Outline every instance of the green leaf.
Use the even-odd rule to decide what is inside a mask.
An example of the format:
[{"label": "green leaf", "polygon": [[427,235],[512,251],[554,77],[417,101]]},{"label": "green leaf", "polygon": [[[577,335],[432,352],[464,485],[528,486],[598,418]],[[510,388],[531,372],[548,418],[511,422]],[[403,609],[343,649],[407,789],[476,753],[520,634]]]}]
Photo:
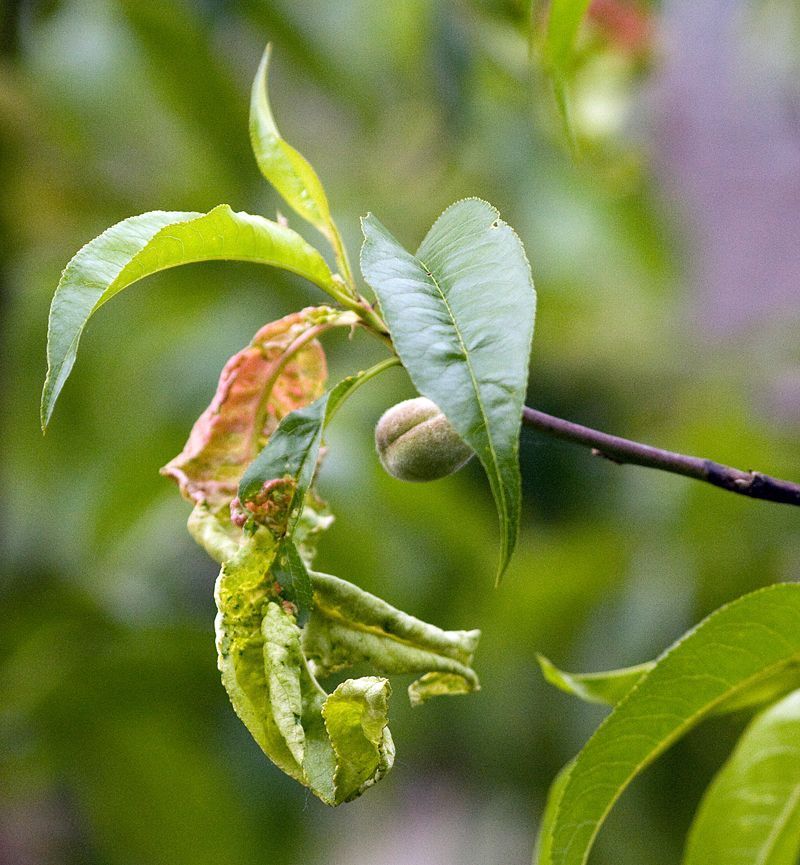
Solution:
[{"label": "green leaf", "polygon": [[419,392],[437,404],[461,437],[474,449],[486,470],[498,510],[501,528],[501,548],[498,577],[505,571],[516,541],[520,513],[519,432],[526,388],[535,310],[535,294],[529,265],[519,238],[490,204],[475,198],[462,200],[448,208],[432,227],[414,256],[404,250],[372,214],[362,221],[365,238],[361,258],[362,273],[377,295],[397,351]]},{"label": "green leaf", "polygon": [[705,794],[689,835],[684,865],[707,865],[712,862],[730,865],[796,865],[800,851],[800,691],[795,691],[756,717],[743,734],[732,755],[719,772]]},{"label": "green leaf", "polygon": [[243,507],[252,515],[255,521],[267,526],[277,539],[293,532],[303,508],[305,498],[315,473],[324,428],[340,405],[350,394],[375,375],[398,362],[396,358],[390,358],[366,370],[345,379],[310,405],[292,412],[282,420],[265,447],[244,473],[239,488],[239,498]]},{"label": "green leaf", "polygon": [[635,776],[675,741],[724,702],[800,662],[800,584],[779,584],[742,597],[712,614],[669,649],[619,703],[581,751],[566,783],[551,838],[553,865],[581,865],[586,862],[595,837],[613,804]]},{"label": "green leaf", "polygon": [[614,705],[654,666],[654,662],[599,673],[581,674],[568,673],[557,668],[546,657],[539,655],[538,660],[543,676],[548,683],[571,695],[578,697],[586,702]]},{"label": "green leaf", "polygon": [[302,625],[306,623],[310,611],[313,605],[313,599],[311,579],[305,563],[292,539],[286,537],[280,542],[279,550],[271,571],[272,575],[282,588],[284,596],[298,607],[298,624]]},{"label": "green leaf", "polygon": [[559,77],[566,75],[570,68],[573,56],[573,50],[580,25],[590,5],[590,0],[551,0],[544,43],[544,56],[551,73]]},{"label": "green leaf", "polygon": [[315,171],[305,157],[283,139],[276,125],[268,99],[268,71],[271,47],[267,45],[252,86],[249,125],[252,148],[258,165],[263,175],[298,214],[317,228],[329,241],[333,247],[339,264],[348,286],[352,287],[352,279],[345,251],[337,228],[332,218],[328,201],[322,184]]},{"label": "green leaf", "polygon": [[533,865],[552,865],[552,831],[568,779],[570,773],[574,764],[574,759],[564,766],[557,775],[550,787],[537,834],[533,857]]},{"label": "green leaf", "polygon": [[262,57],[252,86],[250,110],[250,134],[253,151],[260,170],[265,177],[297,213],[326,235],[329,231],[330,221],[330,209],[322,184],[313,168],[303,156],[282,138],[277,128],[268,99],[268,71],[271,49],[268,45]]},{"label": "green leaf", "polygon": [[576,150],[576,142],[570,116],[567,87],[574,61],[574,48],[580,25],[590,5],[590,0],[551,0],[546,27],[542,52],[545,68],[550,77],[557,109],[572,151]]},{"label": "green leaf", "polygon": [[232,211],[228,205],[221,205],[206,213],[156,211],[127,219],[110,228],[81,249],[68,264],[62,274],[51,305],[48,336],[48,371],[42,395],[41,418],[43,430],[47,425],[59,394],[74,364],[81,335],[88,320],[101,306],[124,288],[149,275],[177,265],[210,260],[242,260],[277,266],[303,276],[339,300],[340,290],[320,253],[289,228],[261,217]]},{"label": "green leaf", "polygon": [[[567,673],[558,669],[546,658],[540,655],[538,659],[545,680],[556,687],[587,702],[614,706],[656,665],[655,661],[620,669],[596,673],[582,674]],[[720,715],[751,709],[773,701],[800,686],[800,668],[794,663],[785,668],[739,691],[715,707],[711,714]]]},{"label": "green leaf", "polygon": [[326,676],[365,662],[374,670],[384,675],[418,673],[425,674],[408,688],[410,702],[416,706],[435,696],[469,693],[479,689],[478,678],[471,666],[481,631],[445,631],[396,609],[381,599],[350,583],[330,575],[311,572],[314,595],[314,611],[303,632],[303,648],[315,675]]}]

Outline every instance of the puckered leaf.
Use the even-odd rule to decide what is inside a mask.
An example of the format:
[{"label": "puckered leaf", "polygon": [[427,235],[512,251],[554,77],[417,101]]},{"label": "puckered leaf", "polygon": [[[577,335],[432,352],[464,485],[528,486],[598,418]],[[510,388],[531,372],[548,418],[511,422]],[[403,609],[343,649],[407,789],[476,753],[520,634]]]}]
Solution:
[{"label": "puckered leaf", "polygon": [[383,675],[417,673],[425,674],[408,688],[411,704],[417,705],[434,696],[467,693],[479,689],[478,678],[471,666],[481,631],[445,631],[396,609],[386,602],[352,584],[333,576],[312,572],[311,577],[315,600],[313,612],[303,632],[303,649],[316,676],[325,676],[363,662]]},{"label": "puckered leaf", "polygon": [[395,749],[387,726],[390,685],[385,678],[370,676],[343,682],[328,696],[315,676],[366,662],[378,673],[424,673],[417,687],[420,700],[441,693],[461,693],[478,688],[477,678],[470,665],[480,632],[446,632],[406,615],[343,580],[320,574],[311,574],[317,602],[304,629],[300,628],[272,576],[279,543],[263,526],[234,542],[204,503],[196,507],[192,525],[193,535],[218,555],[227,556],[216,583],[218,663],[225,686],[235,710],[266,755],[285,772],[311,789],[321,800],[333,806],[357,797],[391,769]]},{"label": "puckered leaf", "polygon": [[266,325],[258,331],[249,346],[236,354],[225,365],[213,400],[197,421],[182,452],[162,469],[162,473],[177,480],[183,496],[194,503],[206,502],[213,511],[228,505],[235,496],[242,474],[286,415],[318,398],[324,390],[327,374],[324,351],[315,337],[331,326],[353,324],[353,314],[338,312],[327,307],[311,307]]},{"label": "puckered leaf", "polygon": [[42,395],[41,416],[43,429],[48,424],[57,398],[74,364],[81,335],[89,318],[114,295],[140,279],[164,269],[188,263],[215,260],[242,260],[276,266],[301,275],[336,297],[342,294],[321,254],[290,228],[260,217],[232,211],[228,205],[221,205],[206,213],[157,211],[129,218],[112,227],[82,248],[68,264],[62,275],[51,305],[48,336],[48,371]]},{"label": "puckered leaf", "polygon": [[498,577],[507,566],[517,537],[520,507],[519,434],[535,314],[535,294],[529,265],[519,238],[492,206],[478,199],[465,199],[449,207],[431,228],[415,255],[408,254],[372,214],[363,219],[364,242],[360,263],[365,278],[375,291],[398,353],[419,392],[437,404],[464,441],[475,450],[487,473],[498,510],[501,527],[501,551]]},{"label": "puckered leaf", "polygon": [[707,865],[712,862],[730,865],[796,865],[800,852],[800,691],[795,691],[756,717],[743,734],[732,755],[719,772],[705,794],[689,835],[684,865]]},{"label": "puckered leaf", "polygon": [[632,779],[676,740],[724,702],[800,663],[800,584],[779,584],[742,597],[712,614],[668,650],[618,704],[577,757],[566,781],[549,840],[542,841],[550,848],[552,865],[581,865],[586,862],[595,837],[608,812]]},{"label": "puckered leaf", "polygon": [[[393,753],[390,735],[381,728],[380,743],[357,744],[358,736],[364,736],[364,725],[373,731],[380,725],[380,707],[388,694],[388,683],[381,702],[374,677],[352,683],[352,689],[364,691],[360,714],[351,710],[347,717],[337,717],[329,734],[323,714],[329,698],[309,670],[300,643],[300,631],[293,617],[282,608],[268,574],[278,546],[270,533],[261,529],[251,536],[223,566],[215,590],[218,612],[216,624],[219,669],[233,707],[265,754],[282,770],[311,789],[324,802],[333,805],[354,797],[390,769]],[[342,774],[345,784],[337,781],[337,773]],[[383,728],[388,721],[384,710]]]}]

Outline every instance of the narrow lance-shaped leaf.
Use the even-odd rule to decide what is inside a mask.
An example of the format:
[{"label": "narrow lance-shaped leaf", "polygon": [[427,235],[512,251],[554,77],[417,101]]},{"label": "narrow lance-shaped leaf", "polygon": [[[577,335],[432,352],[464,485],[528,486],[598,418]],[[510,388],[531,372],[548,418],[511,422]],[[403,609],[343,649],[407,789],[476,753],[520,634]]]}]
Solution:
[{"label": "narrow lance-shaped leaf", "polygon": [[330,219],[330,209],[322,184],[312,166],[298,151],[283,139],[277,128],[268,99],[268,74],[271,46],[267,46],[261,60],[252,86],[250,112],[250,134],[253,151],[262,174],[272,184],[291,207],[301,216],[326,235],[329,231]]},{"label": "narrow lance-shaped leaf", "polygon": [[633,689],[617,705],[577,757],[564,788],[550,840],[552,865],[584,865],[595,837],[614,803],[634,777],[675,741],[725,701],[800,662],[800,584],[779,584],[742,597],[712,614],[667,651]]},{"label": "narrow lance-shaped leaf", "polygon": [[252,148],[259,168],[264,176],[297,213],[317,228],[332,244],[339,265],[348,284],[352,281],[346,254],[337,228],[332,218],[328,201],[322,184],[314,169],[302,154],[284,140],[277,128],[269,102],[268,93],[268,72],[271,48],[267,45],[252,86],[249,125]]},{"label": "narrow lance-shaped leaf", "polygon": [[294,411],[283,419],[266,446],[245,472],[239,487],[239,499],[244,512],[256,522],[266,526],[277,539],[292,534],[298,520],[316,469],[324,427],[344,400],[362,384],[383,370],[397,363],[397,358],[390,358],[369,369],[347,378],[307,407]]},{"label": "narrow lance-shaped leaf", "polygon": [[719,772],[706,792],[689,834],[684,865],[707,865],[712,862],[730,865],[796,865],[800,856],[800,691],[795,691],[756,717],[745,731],[731,756]]},{"label": "narrow lance-shaped leaf", "polygon": [[365,238],[361,258],[362,273],[377,295],[397,351],[419,392],[437,404],[461,437],[475,450],[487,473],[498,510],[501,527],[501,549],[498,577],[505,570],[517,538],[520,508],[519,433],[527,379],[536,301],[529,264],[520,240],[490,204],[477,199],[465,199],[449,207],[431,228],[415,255],[408,253],[372,214],[362,220]]},{"label": "narrow lance-shaped leaf", "polygon": [[581,674],[568,673],[559,669],[546,657],[539,655],[538,660],[543,676],[548,683],[571,695],[578,697],[586,702],[614,705],[631,690],[654,665],[654,661],[626,668],[597,673]]},{"label": "narrow lance-shaped leaf", "polygon": [[[597,703],[614,706],[656,665],[656,660],[625,668],[596,673],[569,673],[558,669],[545,657],[539,656],[538,660],[545,680],[561,690],[590,703]],[[710,714],[719,715],[748,710],[773,701],[800,686],[800,666],[793,663],[773,674],[765,677],[740,690],[714,707]]]},{"label": "narrow lance-shaped leaf", "polygon": [[340,292],[327,265],[319,252],[289,228],[261,217],[232,211],[228,205],[221,205],[206,213],[156,211],[129,218],[112,227],[82,248],[67,265],[62,275],[51,305],[48,335],[48,371],[42,395],[41,416],[43,429],[48,424],[57,398],[74,364],[81,335],[88,320],[102,305],[123,289],[144,277],[177,265],[212,260],[241,260],[276,266],[304,276],[337,299]]}]

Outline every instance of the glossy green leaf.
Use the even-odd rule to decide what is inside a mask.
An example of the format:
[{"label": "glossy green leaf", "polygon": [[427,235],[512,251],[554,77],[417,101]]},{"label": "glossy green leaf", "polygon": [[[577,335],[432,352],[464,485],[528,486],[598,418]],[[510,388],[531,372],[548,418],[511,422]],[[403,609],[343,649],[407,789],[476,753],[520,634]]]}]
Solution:
[{"label": "glossy green leaf", "polygon": [[449,207],[431,228],[415,255],[408,254],[372,214],[363,219],[364,242],[361,258],[363,276],[375,291],[398,353],[419,392],[437,404],[459,434],[476,452],[488,475],[501,523],[501,549],[498,577],[505,570],[517,538],[520,511],[519,432],[526,388],[536,300],[529,265],[520,240],[491,205],[478,199],[465,199]]},{"label": "glossy green leaf", "polygon": [[42,427],[46,427],[59,394],[74,364],[81,335],[88,320],[101,306],[123,289],[148,275],[182,264],[213,260],[242,260],[276,266],[301,275],[338,298],[340,290],[322,256],[295,232],[287,227],[258,216],[234,212],[228,205],[221,205],[206,213],[156,211],[127,219],[110,228],[81,249],[68,264],[62,274],[51,305],[48,335],[48,371],[42,395],[41,410]]},{"label": "glossy green leaf", "polygon": [[419,705],[434,696],[464,694],[479,689],[478,678],[471,666],[481,631],[445,631],[396,609],[386,602],[352,584],[333,576],[314,572],[311,576],[314,593],[314,611],[303,633],[303,649],[316,676],[326,676],[365,662],[375,671],[383,675],[421,673],[422,677],[410,685],[408,691],[412,705]]},{"label": "glossy green leaf", "polygon": [[316,469],[324,427],[344,400],[361,385],[383,370],[397,363],[396,358],[391,358],[345,379],[310,405],[292,412],[283,419],[265,447],[244,473],[239,488],[239,498],[242,505],[255,521],[267,526],[278,539],[293,532],[298,520]]},{"label": "glossy green leaf", "polygon": [[719,772],[705,794],[689,835],[683,865],[708,865],[713,862],[728,865],[796,865],[800,856],[800,691],[795,691],[756,717],[745,731],[731,756]]},{"label": "glossy green leaf", "polygon": [[319,177],[305,157],[283,139],[274,120],[268,97],[268,71],[271,47],[267,45],[252,86],[249,125],[252,148],[259,168],[264,176],[297,213],[317,228],[332,244],[340,267],[347,283],[351,286],[352,280],[346,254],[337,228],[332,218],[327,197]]},{"label": "glossy green leaf", "polygon": [[[545,657],[539,656],[538,660],[544,677],[549,683],[562,690],[587,702],[614,706],[656,665],[655,661],[620,669],[596,673],[582,674],[568,673],[557,668]],[[789,664],[786,668],[766,677],[739,691],[716,706],[710,714],[721,715],[751,709],[773,701],[800,686],[800,667],[796,664]]]},{"label": "glossy green leaf", "polygon": [[779,584],[742,597],[712,614],[668,650],[645,676],[617,705],[577,757],[565,787],[552,832],[552,865],[581,865],[586,861],[595,837],[609,811],[631,780],[676,740],[724,702],[800,662],[800,584]]}]

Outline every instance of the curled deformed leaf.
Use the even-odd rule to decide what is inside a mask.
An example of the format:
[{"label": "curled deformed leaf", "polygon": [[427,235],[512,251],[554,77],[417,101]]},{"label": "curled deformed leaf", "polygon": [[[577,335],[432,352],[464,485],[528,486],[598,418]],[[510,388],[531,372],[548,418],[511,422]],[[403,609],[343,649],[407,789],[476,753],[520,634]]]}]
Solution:
[{"label": "curled deformed leaf", "polygon": [[434,696],[467,693],[479,689],[478,678],[471,666],[481,631],[446,631],[400,611],[381,599],[340,578],[312,571],[311,577],[314,593],[314,609],[303,633],[303,648],[316,675],[324,676],[365,662],[382,675],[423,673],[423,677],[408,687],[411,703],[417,705]]},{"label": "curled deformed leaf", "polygon": [[360,257],[363,275],[376,293],[396,349],[418,391],[438,405],[457,433],[477,454],[487,474],[500,518],[501,546],[498,579],[507,566],[517,538],[520,512],[519,436],[534,323],[536,297],[528,262],[519,238],[491,205],[478,199],[465,199],[450,206],[433,225],[415,254],[408,253],[372,214],[361,220],[365,239]]},{"label": "curled deformed leaf", "polygon": [[204,501],[213,511],[228,505],[235,496],[242,474],[286,415],[318,398],[323,391],[328,376],[324,352],[316,337],[332,326],[352,324],[352,313],[341,313],[326,307],[310,307],[261,327],[247,347],[230,358],[223,369],[214,398],[196,422],[183,451],[162,469],[162,473],[176,480],[184,497],[196,504]]},{"label": "curled deformed leaf", "polygon": [[312,790],[323,801],[332,806],[356,797],[386,774],[393,764],[394,747],[388,727],[389,682],[380,675],[346,680],[328,695],[316,677],[366,662],[377,674],[422,673],[422,678],[408,689],[413,703],[445,693],[465,693],[478,688],[478,680],[470,665],[480,634],[476,631],[445,631],[400,612],[374,596],[338,578],[312,573],[315,602],[305,627],[300,628],[291,605],[283,597],[282,587],[274,581],[274,565],[280,542],[265,528],[259,527],[235,547],[223,531],[220,546],[213,541],[221,531],[218,520],[203,504],[196,508],[194,533],[218,553],[233,555],[223,565],[216,584],[218,664],[233,707],[266,755],[282,770]]},{"label": "curled deformed leaf", "polygon": [[218,664],[233,707],[265,754],[282,770],[311,789],[324,802],[334,805],[354,797],[389,770],[394,750],[386,727],[388,683],[371,677],[352,683],[351,690],[363,696],[357,711],[352,699],[350,711],[344,714],[333,708],[331,721],[326,716],[328,700],[338,703],[340,696],[326,694],[308,668],[300,642],[301,632],[292,614],[286,610],[267,574],[276,553],[276,541],[263,528],[250,537],[222,568],[216,587]]}]

